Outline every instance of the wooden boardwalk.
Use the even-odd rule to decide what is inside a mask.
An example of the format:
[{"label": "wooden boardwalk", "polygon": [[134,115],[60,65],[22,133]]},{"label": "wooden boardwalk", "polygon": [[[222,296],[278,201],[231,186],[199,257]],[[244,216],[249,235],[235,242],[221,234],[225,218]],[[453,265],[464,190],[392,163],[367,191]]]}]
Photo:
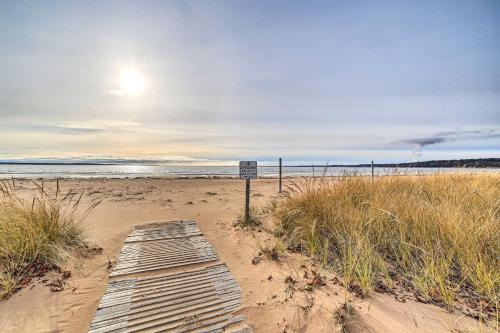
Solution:
[{"label": "wooden boardwalk", "polygon": [[138,273],[194,264],[217,260],[218,258],[210,244],[201,236],[190,237],[171,239],[159,239],[152,241],[125,243],[114,268],[110,276],[115,276],[134,273]]},{"label": "wooden boardwalk", "polygon": [[[136,230],[129,235],[118,258],[117,263],[110,275],[114,280],[109,283],[105,293],[100,302],[89,331],[93,333],[110,332],[223,332],[228,325],[242,321],[244,317],[233,315],[241,306],[240,287],[228,270],[227,266],[221,263],[210,264],[218,259],[213,249],[203,237],[195,222],[176,221],[154,229]],[[181,266],[185,271],[173,273],[162,273],[161,270],[169,269]],[[139,275],[156,271],[158,275],[145,277]],[[206,267],[198,268],[193,265],[205,263]]]}]

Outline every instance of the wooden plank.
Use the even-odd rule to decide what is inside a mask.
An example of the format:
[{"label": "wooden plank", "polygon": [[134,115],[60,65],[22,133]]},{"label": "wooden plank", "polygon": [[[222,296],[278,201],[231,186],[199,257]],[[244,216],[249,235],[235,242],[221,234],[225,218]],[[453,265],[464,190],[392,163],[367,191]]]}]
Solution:
[{"label": "wooden plank", "polygon": [[[89,331],[93,333],[116,332],[140,332],[146,330],[150,332],[221,332],[231,323],[243,320],[242,316],[234,316],[234,312],[241,307],[241,292],[239,286],[230,273],[225,264],[218,264],[209,267],[194,269],[173,274],[164,274],[152,277],[123,279],[110,282],[100,302]],[[200,234],[192,235],[198,231],[195,222],[175,222],[165,228],[142,230],[135,230],[129,237],[130,242],[125,243],[114,268],[110,275],[119,277],[134,273],[138,274],[159,269],[189,265],[217,260],[217,255],[211,246]]]},{"label": "wooden plank", "polygon": [[[142,279],[131,279],[114,283],[109,287],[110,293],[108,298],[104,297],[100,304],[99,309],[92,324],[90,332],[107,332],[114,330],[132,332],[148,329],[155,331],[156,328],[168,331],[173,330],[187,332],[193,329],[197,330],[210,326],[210,330],[228,325],[231,321],[232,315],[227,316],[241,306],[241,298],[239,286],[224,265],[215,266],[192,271],[157,277]],[[196,324],[194,328],[186,327],[186,321],[196,318]],[[125,290],[114,288],[118,286],[132,286]],[[197,278],[206,277],[195,283],[189,277]],[[112,302],[114,296],[118,296],[117,303]],[[156,286],[149,286],[150,282]],[[217,278],[222,276],[224,280]]]},{"label": "wooden plank", "polygon": [[194,221],[178,221],[166,224],[163,228],[145,229],[141,229],[133,231],[128,237],[125,242],[128,243],[153,240],[160,239],[173,239],[191,236],[201,235],[201,232],[198,227]]},{"label": "wooden plank", "polygon": [[140,267],[123,269],[118,270],[111,273],[110,276],[116,276],[144,272],[148,272],[163,269],[176,267],[185,266],[193,264],[203,263],[217,260],[217,257],[207,258],[200,258],[199,260],[195,260],[180,262],[169,264],[159,264],[155,266],[144,267]]},{"label": "wooden plank", "polygon": [[125,244],[117,260],[117,262],[110,276],[116,276],[162,269],[190,265],[190,264],[214,261],[218,259],[216,253],[207,241],[201,236],[187,237],[173,240],[169,239],[163,239],[145,242],[140,242]]}]

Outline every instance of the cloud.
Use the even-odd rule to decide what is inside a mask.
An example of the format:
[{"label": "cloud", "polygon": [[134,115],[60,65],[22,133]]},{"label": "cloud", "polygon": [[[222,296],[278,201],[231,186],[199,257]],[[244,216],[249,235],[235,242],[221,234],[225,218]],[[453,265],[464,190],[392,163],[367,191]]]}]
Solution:
[{"label": "cloud", "polygon": [[110,94],[114,95],[121,96],[125,95],[125,91],[121,89],[111,89],[107,92]]},{"label": "cloud", "polygon": [[134,131],[143,128],[141,123],[131,121],[111,120],[88,120],[90,121],[78,122],[60,122],[50,123],[50,122],[38,124],[26,123],[0,124],[0,132],[27,133],[42,133],[70,135],[78,135],[93,134],[112,131],[118,132],[125,131]]},{"label": "cloud", "polygon": [[416,138],[415,138],[402,141],[402,142],[407,143],[414,144],[422,147],[435,144],[442,143],[447,141],[447,138],[438,136],[434,137]]},{"label": "cloud", "polygon": [[45,129],[52,131],[59,132],[65,134],[78,134],[93,133],[102,132],[106,130],[106,128],[96,128],[88,127],[68,126],[45,126]]},{"label": "cloud", "polygon": [[[88,155],[56,157],[52,156],[46,157],[24,157],[4,159],[0,159],[0,162],[5,163],[29,163],[52,164],[87,164],[110,165],[145,165],[172,164],[187,165],[194,164],[196,165],[211,164],[218,161],[202,158],[195,158],[186,156],[176,155],[148,154],[150,155],[138,156],[117,157],[115,156],[94,156]],[[235,165],[236,161],[229,161]],[[226,161],[221,161],[222,165]]]},{"label": "cloud", "polygon": [[491,129],[471,130],[461,130],[442,132],[435,134],[440,136],[451,137],[456,139],[463,138],[476,138],[481,139],[500,138],[500,132],[498,129],[494,129],[490,128]]},{"label": "cloud", "polygon": [[0,126],[4,130],[9,130],[14,131],[17,133],[26,133],[24,132],[35,133],[40,132],[47,133],[66,134],[70,135],[75,134],[88,134],[100,132],[108,130],[107,128],[99,126],[89,126],[84,124],[80,125],[56,124],[52,124],[11,124],[11,126]]},{"label": "cloud", "polygon": [[[133,95],[122,89],[116,88],[118,89],[111,89],[106,92],[109,93],[109,94],[121,97],[124,96],[128,96]],[[155,92],[148,93],[144,92],[139,95],[148,96],[152,96],[156,97],[161,95],[159,94],[161,93]]]},{"label": "cloud", "polygon": [[138,127],[142,124],[135,122],[130,121],[112,120],[91,120],[93,121],[79,122],[65,122],[54,126],[54,127],[62,129],[86,131],[102,131],[120,128],[127,128]]},{"label": "cloud", "polygon": [[483,140],[496,138],[500,138],[500,131],[497,129],[493,129],[489,129],[471,130],[460,130],[440,132],[433,135],[427,137],[413,138],[402,140],[395,143],[402,144],[410,144],[414,146],[412,154],[412,160],[416,160],[422,156],[422,151],[425,146],[434,145],[447,142],[465,140]]}]

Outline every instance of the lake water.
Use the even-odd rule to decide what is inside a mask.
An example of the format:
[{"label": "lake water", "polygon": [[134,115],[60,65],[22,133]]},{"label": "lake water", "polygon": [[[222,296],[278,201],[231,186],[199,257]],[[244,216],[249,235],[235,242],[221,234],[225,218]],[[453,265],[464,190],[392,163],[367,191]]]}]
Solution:
[{"label": "lake water", "polygon": [[[85,178],[104,178],[167,177],[237,177],[239,171],[238,166],[182,166],[160,165],[66,165],[0,164],[0,178]],[[499,173],[500,169],[431,168],[375,168],[375,175],[400,174],[424,174],[458,172],[463,173]],[[325,167],[307,167],[283,166],[283,176],[322,176]],[[372,169],[360,167],[353,168],[339,167],[328,167],[325,174],[329,176],[339,176],[348,173],[353,173],[361,175],[370,175]],[[258,171],[259,177],[278,177],[278,166],[259,166]]]}]

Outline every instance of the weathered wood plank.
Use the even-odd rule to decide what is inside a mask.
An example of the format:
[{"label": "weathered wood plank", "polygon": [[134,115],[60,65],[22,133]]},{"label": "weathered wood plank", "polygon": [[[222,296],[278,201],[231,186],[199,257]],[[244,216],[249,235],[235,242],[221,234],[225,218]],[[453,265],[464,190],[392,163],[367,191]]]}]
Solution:
[{"label": "weathered wood plank", "polygon": [[[232,314],[241,307],[241,292],[239,286],[230,273],[225,264],[218,264],[210,267],[195,269],[178,273],[145,278],[129,278],[110,282],[102,299],[90,328],[89,333],[114,332],[140,332],[146,330],[153,332],[222,332],[227,325],[244,319]],[[133,231],[129,236],[118,258],[117,263],[110,275],[118,277],[134,273],[138,274],[159,269],[183,266],[218,260],[215,251],[201,235],[195,221],[179,221],[167,225],[163,228]]]}]

